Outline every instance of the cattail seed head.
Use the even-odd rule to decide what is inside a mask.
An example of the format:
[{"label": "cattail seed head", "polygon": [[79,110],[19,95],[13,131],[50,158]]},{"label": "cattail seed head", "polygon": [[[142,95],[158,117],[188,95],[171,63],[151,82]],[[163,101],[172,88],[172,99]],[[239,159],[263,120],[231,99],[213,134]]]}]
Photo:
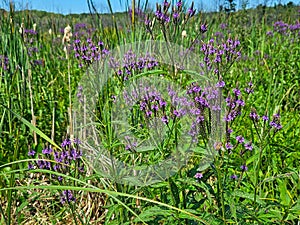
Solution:
[{"label": "cattail seed head", "polygon": [[72,36],[71,28],[70,25],[66,25],[68,26],[64,28],[64,35],[62,41],[63,44],[67,43],[67,44],[69,43]]},{"label": "cattail seed head", "polygon": [[21,23],[21,25],[19,29],[19,33],[22,34],[23,34],[24,28],[24,23]]}]

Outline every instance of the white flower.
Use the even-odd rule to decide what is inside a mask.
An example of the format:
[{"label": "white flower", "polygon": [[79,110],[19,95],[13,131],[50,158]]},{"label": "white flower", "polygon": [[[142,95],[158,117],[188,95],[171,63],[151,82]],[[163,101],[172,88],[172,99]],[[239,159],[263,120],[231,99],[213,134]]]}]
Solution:
[{"label": "white flower", "polygon": [[187,33],[186,30],[183,30],[182,33],[182,38],[183,38],[187,37]]}]

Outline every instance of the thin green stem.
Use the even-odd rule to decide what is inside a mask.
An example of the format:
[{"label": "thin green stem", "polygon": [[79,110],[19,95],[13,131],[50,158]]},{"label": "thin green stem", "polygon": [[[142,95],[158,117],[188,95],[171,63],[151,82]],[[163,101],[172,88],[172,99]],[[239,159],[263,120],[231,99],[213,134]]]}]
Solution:
[{"label": "thin green stem", "polygon": [[225,212],[224,195],[223,187],[222,182],[221,168],[221,164],[219,160],[217,159],[215,159],[216,170],[217,174],[217,189],[218,203],[220,206],[220,215],[222,216],[224,223],[226,223]]}]

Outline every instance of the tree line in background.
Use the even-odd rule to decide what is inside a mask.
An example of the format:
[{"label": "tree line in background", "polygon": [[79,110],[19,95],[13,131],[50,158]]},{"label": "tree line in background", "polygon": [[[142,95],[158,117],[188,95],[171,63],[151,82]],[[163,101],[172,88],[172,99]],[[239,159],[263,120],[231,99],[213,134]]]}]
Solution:
[{"label": "tree line in background", "polygon": [[[283,4],[281,0],[263,0],[263,3],[259,0],[215,0],[211,1],[207,4],[204,0],[197,1],[199,0],[194,0],[198,9],[198,11],[215,12],[224,12],[229,13],[234,12],[238,10],[245,10],[251,8],[261,8],[265,8],[272,5],[275,7],[291,7],[297,5],[293,1],[289,1],[287,4]],[[86,0],[90,12],[104,13],[103,9],[109,12],[111,7],[106,5],[106,1],[90,0]],[[120,3],[124,3],[128,8],[134,4],[135,7],[139,7],[150,10],[156,6],[150,4],[148,0],[120,0]],[[2,0],[2,4],[0,6],[4,8],[9,8],[10,1],[14,3],[16,8],[20,10],[30,9],[30,4],[26,3],[17,3],[13,0]]]}]

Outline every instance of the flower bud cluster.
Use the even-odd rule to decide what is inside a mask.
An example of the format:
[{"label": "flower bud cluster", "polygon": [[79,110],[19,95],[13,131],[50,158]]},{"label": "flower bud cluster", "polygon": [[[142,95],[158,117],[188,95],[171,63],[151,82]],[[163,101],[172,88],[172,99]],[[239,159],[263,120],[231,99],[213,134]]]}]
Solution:
[{"label": "flower bud cluster", "polygon": [[152,32],[154,23],[157,20],[161,26],[162,24],[165,29],[163,30],[166,30],[168,24],[169,26],[171,23],[176,26],[185,25],[196,13],[196,9],[194,9],[194,3],[192,2],[191,6],[185,11],[183,7],[183,2],[184,1],[180,0],[173,6],[171,6],[171,2],[164,0],[165,1],[161,4],[156,3],[156,9],[153,20],[150,19],[150,15],[145,16],[145,21],[146,29],[150,32]]},{"label": "flower bud cluster", "polygon": [[240,45],[240,41],[236,39],[234,40],[230,38],[229,38],[224,42],[220,44],[219,45],[215,39],[211,39],[206,43],[202,43],[200,50],[204,55],[203,59],[203,63],[199,65],[205,70],[212,71],[216,74],[218,74],[222,72],[221,70],[226,70],[229,65],[233,62],[241,57],[241,53],[239,50]]},{"label": "flower bud cluster", "polygon": [[7,56],[1,55],[0,56],[0,68],[2,68],[4,70],[8,70],[9,66],[9,58]]},{"label": "flower bud cluster", "polygon": [[129,77],[133,76],[134,73],[139,73],[146,70],[150,70],[154,69],[159,65],[157,60],[154,55],[149,54],[151,53],[146,53],[142,55],[137,56],[132,50],[128,50],[124,55],[122,59],[117,59],[113,57],[110,58],[109,61],[110,68],[114,70],[116,75],[118,76],[121,81],[124,81],[129,79]]},{"label": "flower bud cluster", "polygon": [[289,24],[282,21],[278,21],[273,24],[273,28],[274,32],[275,32],[286,35],[293,34],[293,33],[300,34],[297,32],[300,32],[300,22],[298,21],[294,24]]},{"label": "flower bud cluster", "polygon": [[187,94],[192,98],[191,103],[189,106],[189,111],[190,115],[194,118],[189,133],[193,139],[194,143],[198,141],[198,137],[200,134],[202,138],[207,139],[210,133],[211,127],[207,127],[206,124],[210,122],[210,116],[213,112],[218,114],[221,110],[220,99],[220,93],[221,95],[219,88],[224,85],[222,82],[218,82],[215,86],[208,85],[205,87],[200,87],[198,83],[193,83],[189,86],[187,90]]},{"label": "flower bud cluster", "polygon": [[73,47],[75,58],[79,60],[79,68],[83,68],[82,67],[91,65],[94,62],[101,61],[105,59],[108,54],[109,56],[109,50],[105,47],[103,42],[101,41],[94,41],[90,38],[87,38],[85,41],[80,39],[75,39],[74,42]]},{"label": "flower bud cluster", "polygon": [[[77,138],[71,141],[70,139],[66,139],[61,143],[62,151],[55,151],[52,147],[47,147],[43,149],[41,154],[37,154],[33,149],[29,150],[28,156],[39,159],[33,162],[35,163],[28,163],[28,169],[31,170],[38,169],[42,169],[52,171],[70,176],[77,176],[81,175],[85,172],[84,165],[81,159],[82,157],[82,152],[79,148],[80,142]],[[71,191],[63,191],[61,194],[61,203],[76,201]],[[53,175],[45,174],[49,176],[49,180],[54,183],[58,182],[61,185],[66,184],[67,180],[65,180],[62,176],[51,174]]]},{"label": "flower bud cluster", "polygon": [[231,92],[233,92],[233,96],[231,96],[229,95],[226,99],[227,110],[226,115],[224,118],[225,121],[229,123],[231,123],[235,120],[238,115],[241,115],[241,110],[245,105],[245,103],[242,97],[242,95],[240,89],[236,88]]},{"label": "flower bud cluster", "polygon": [[39,34],[36,28],[36,24],[33,24],[33,29],[27,29],[25,28],[23,23],[22,23],[20,28],[19,31],[22,37],[24,45],[26,46],[28,57],[29,55],[31,65],[34,67],[40,66],[44,66],[44,60],[39,58],[39,54],[40,50],[42,47],[42,45],[39,45]]}]

